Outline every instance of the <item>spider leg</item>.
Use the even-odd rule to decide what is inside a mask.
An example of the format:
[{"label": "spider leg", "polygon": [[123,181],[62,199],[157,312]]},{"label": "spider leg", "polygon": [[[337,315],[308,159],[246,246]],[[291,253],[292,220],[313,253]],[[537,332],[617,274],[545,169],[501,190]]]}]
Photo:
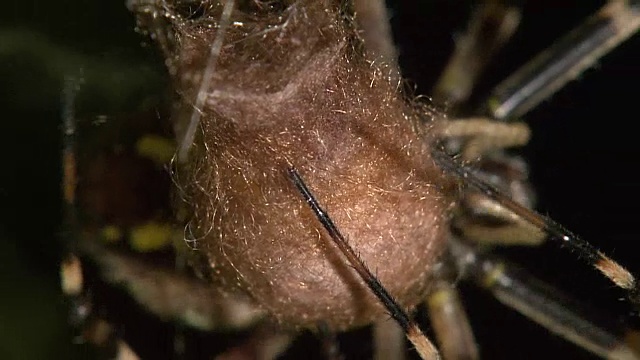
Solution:
[{"label": "spider leg", "polygon": [[473,12],[465,33],[456,38],[455,50],[433,90],[433,96],[440,101],[445,101],[449,106],[454,108],[467,100],[471,94],[477,80],[485,67],[502,46],[509,40],[514,33],[520,21],[521,15],[520,9],[515,5],[516,1],[508,0],[486,0]]},{"label": "spider leg", "polygon": [[70,324],[79,329],[79,341],[91,343],[113,358],[121,360],[135,360],[139,359],[136,353],[131,349],[127,343],[120,339],[112,325],[105,320],[91,313],[92,302],[89,295],[84,291],[81,261],[74,255],[70,253],[67,257],[61,264],[61,285],[63,293],[69,300],[71,304],[70,309]]},{"label": "spider leg", "polygon": [[351,1],[359,34],[366,46],[367,56],[374,61],[381,61],[386,64],[395,71],[398,71],[397,56],[397,52],[393,40],[389,20],[389,15],[384,1],[380,0],[353,0]]},{"label": "spider leg", "polygon": [[[457,119],[443,122],[439,131],[446,144],[461,149],[461,159],[468,162],[476,161],[477,173],[485,181],[497,186],[526,207],[532,207],[532,193],[526,184],[527,176],[526,165],[517,158],[502,155],[501,150],[508,147],[525,145],[529,141],[530,131],[527,125],[521,122],[507,123],[484,118],[471,118],[469,119]],[[453,227],[468,239],[487,244],[502,245],[538,245],[544,241],[545,235],[540,229],[518,216],[495,201],[477,193],[466,192],[460,203],[459,209],[453,218]],[[464,141],[459,145],[458,140]]]},{"label": "spider leg", "polygon": [[620,335],[611,332],[586,319],[583,315],[576,313],[568,303],[553,289],[521,271],[498,260],[459,240],[452,239],[450,248],[461,274],[471,277],[474,282],[491,292],[494,297],[507,306],[512,308],[557,335],[595,354],[607,359],[640,359],[638,344],[633,342],[635,331],[627,330],[624,334]]},{"label": "spider leg", "polygon": [[132,256],[98,245],[93,241],[84,241],[83,246],[83,252],[87,254],[96,262],[106,281],[120,286],[127,290],[136,301],[153,313],[164,319],[173,319],[195,328],[208,331],[230,329],[244,329],[254,324],[263,318],[264,312],[256,308],[251,300],[238,295],[219,292],[204,281],[179,274],[172,270],[149,265]]},{"label": "spider leg", "polygon": [[[640,26],[640,11],[636,2],[618,1],[611,1],[579,27],[557,42],[498,86],[488,102],[491,116],[497,119],[504,119],[521,115],[566,84],[595,63],[598,59],[637,31]],[[473,201],[493,217],[505,219],[506,210],[516,215],[521,220],[509,221],[511,227],[505,235],[520,233],[525,233],[527,226],[524,222],[548,233],[550,238],[560,241],[562,245],[577,251],[580,256],[611,280],[615,284],[628,292],[630,300],[636,304],[640,302],[640,291],[634,276],[624,268],[601,252],[569,232],[558,224],[528,209],[529,204],[523,204],[504,195],[501,189],[497,189],[463,166],[457,165],[440,151],[436,151],[444,169],[455,174],[466,183],[487,197],[488,201]],[[443,130],[444,137],[449,139],[461,136],[471,136],[471,139],[459,146],[464,161],[483,153],[491,155],[492,151],[517,143],[507,130],[500,130],[494,135],[487,135],[476,129],[481,124],[458,125],[454,122],[451,131]],[[535,235],[533,243],[539,243],[543,237]],[[490,129],[494,126],[488,121],[483,125]],[[476,140],[488,136],[489,140]],[[539,235],[540,231],[534,231],[533,234]],[[525,136],[521,140],[527,142]]]},{"label": "spider leg", "polygon": [[569,248],[577,253],[579,257],[599,271],[613,283],[627,292],[629,300],[637,305],[640,301],[640,290],[635,277],[626,269],[590,244],[569,231],[551,219],[541,215],[513,200],[491,185],[483,181],[466,166],[458,164],[450,157],[438,149],[434,149],[433,154],[436,161],[444,170],[464,180],[465,185],[473,188],[536,227],[547,233],[549,238],[557,242],[560,246]]},{"label": "spider leg", "polygon": [[[89,295],[85,290],[81,263],[76,254],[75,241],[68,241],[67,245],[71,247],[68,251],[65,259],[61,262],[60,269],[61,290],[70,302],[69,320],[71,325],[79,331],[79,341],[91,343],[111,354],[116,358],[125,360],[135,360],[139,358],[125,342],[118,338],[112,326],[107,322],[91,313],[92,303]],[[75,99],[81,83],[81,79],[71,76],[65,78],[63,93],[62,160],[62,182],[64,229],[67,236],[72,238],[78,234],[76,206],[77,168],[76,159],[76,137]]]},{"label": "spider leg", "polygon": [[426,302],[430,322],[438,340],[438,344],[444,359],[450,360],[465,359],[479,359],[479,350],[468,318],[451,275],[454,264],[448,255],[444,260],[437,274],[438,279]]},{"label": "spider leg", "polygon": [[455,119],[444,122],[439,135],[444,139],[466,139],[462,148],[461,155],[464,160],[471,161],[478,159],[484,154],[497,150],[524,145],[528,143],[530,136],[530,129],[525,123],[521,122],[506,123],[498,122],[489,118],[467,118],[463,119]]},{"label": "spider leg", "polygon": [[[205,331],[218,330],[232,330],[249,328],[261,320],[265,312],[256,308],[251,301],[246,298],[218,292],[203,281],[166,269],[146,264],[135,256],[123,253],[98,244],[94,239],[84,239],[78,247],[82,254],[88,256],[97,264],[105,281],[125,288],[133,298],[147,310],[165,320],[177,320],[182,324]],[[71,300],[73,304],[71,322],[81,328],[83,339],[120,356],[133,353],[123,341],[117,337],[112,326],[107,322],[92,315],[90,298],[82,288],[82,271],[79,259],[74,255],[70,255],[62,265],[62,285],[64,292]],[[269,359],[281,352],[289,342],[282,334],[271,332],[266,336],[252,337],[244,351],[251,349],[251,354],[261,354],[259,358]],[[132,357],[121,357],[128,360]]]},{"label": "spider leg", "polygon": [[555,43],[497,86],[487,103],[491,117],[498,119],[516,118],[523,115],[542,101],[548,98],[565,85],[576,78],[587,69],[592,66],[603,56],[640,29],[640,7],[636,1],[624,1],[610,0],[607,4],[577,28]]},{"label": "spider leg", "polygon": [[[491,0],[482,4],[473,12],[466,32],[457,39],[455,50],[433,91],[437,100],[446,102],[455,111],[468,100],[477,80],[490,60],[497,52],[512,36],[520,21],[520,10],[513,1],[495,1]],[[472,117],[443,121],[437,130],[447,146],[457,153],[466,161],[477,161],[487,154],[500,154],[500,150],[525,145],[530,139],[530,128],[523,122],[508,123],[498,122],[486,117]],[[488,243],[531,245],[537,245],[544,239],[544,235],[534,227],[490,200],[466,194],[462,202],[462,209],[470,210],[471,215],[463,213],[454,217],[456,227],[463,230],[467,237]],[[509,193],[526,202],[530,201],[531,195],[524,182],[526,176],[522,179],[509,182]],[[506,175],[510,180],[514,173],[519,175],[524,172],[511,164],[512,160],[506,156],[491,162],[509,170]],[[489,224],[478,221],[478,217],[495,220]],[[514,233],[531,235],[526,237],[513,237]],[[493,175],[494,169],[490,169],[487,175]],[[497,221],[500,226],[495,226]]]},{"label": "spider leg", "polygon": [[[518,123],[508,126],[495,124],[491,119],[513,119],[521,116],[581,74],[605,55],[640,29],[640,7],[636,1],[618,1],[612,0],[570,33],[552,45],[497,86],[486,103],[488,118],[457,119],[446,122],[440,131],[444,139],[461,138],[465,140],[461,148],[461,155],[466,160],[474,160],[492,151],[527,144],[530,134],[526,125]],[[454,108],[466,100],[477,78],[490,58],[512,34],[519,21],[519,9],[509,4],[501,4],[497,1],[489,1],[474,13],[467,31],[457,43],[456,50],[449,61],[443,75],[433,91],[438,101],[448,101]]]},{"label": "spider leg", "polygon": [[[546,234],[540,229],[515,214],[497,202],[477,192],[469,191],[464,193],[459,206],[452,219],[453,230],[457,235],[480,244],[487,245],[514,246],[538,246],[546,239]],[[528,176],[526,164],[519,158],[496,153],[484,157],[477,163],[474,170],[485,181],[502,190],[520,204],[528,208],[532,208],[534,204],[534,195],[527,182]]]}]

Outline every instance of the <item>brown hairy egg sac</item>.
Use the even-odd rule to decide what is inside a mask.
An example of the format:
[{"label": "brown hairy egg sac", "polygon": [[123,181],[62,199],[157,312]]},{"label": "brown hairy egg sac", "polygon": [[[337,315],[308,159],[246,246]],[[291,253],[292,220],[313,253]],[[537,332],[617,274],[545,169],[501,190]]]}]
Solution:
[{"label": "brown hairy egg sac", "polygon": [[287,175],[287,168],[294,166],[361,258],[402,306],[410,310],[423,300],[429,288],[430,273],[444,248],[447,232],[447,213],[453,202],[452,189],[430,156],[431,135],[428,130],[435,120],[424,120],[424,106],[408,105],[392,80],[393,70],[365,60],[363,46],[353,25],[354,21],[335,1],[302,0],[280,7],[253,1],[236,4],[211,79],[202,79],[220,24],[222,5],[208,4],[184,14],[184,9],[169,4],[166,9],[167,27],[148,26],[163,46],[181,101],[176,107],[174,119],[178,139],[183,139],[202,80],[209,82],[198,131],[185,164],[178,167],[176,176],[191,213],[186,240],[194,245],[192,255],[210,266],[203,270],[217,287],[231,293],[247,293],[259,307],[267,310],[282,326],[291,328],[314,327],[321,321],[337,331],[365,324],[383,316],[383,308],[336,248]]}]

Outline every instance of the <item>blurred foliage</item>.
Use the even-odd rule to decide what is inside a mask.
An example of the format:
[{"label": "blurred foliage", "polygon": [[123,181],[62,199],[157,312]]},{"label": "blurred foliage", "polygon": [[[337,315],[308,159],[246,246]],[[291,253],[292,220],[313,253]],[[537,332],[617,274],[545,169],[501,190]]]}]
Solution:
[{"label": "blurred foliage", "polygon": [[66,309],[64,299],[59,292],[58,262],[62,254],[61,204],[59,188],[60,170],[60,126],[63,110],[62,91],[65,78],[72,77],[82,80],[73,109],[79,119],[101,123],[108,122],[110,115],[157,107],[158,95],[164,88],[162,65],[153,48],[144,44],[146,38],[135,32],[135,20],[125,7],[124,1],[101,2],[77,0],[45,2],[9,0],[8,12],[5,6],[0,17],[0,103],[5,111],[1,121],[4,138],[2,142],[3,168],[0,184],[0,207],[3,219],[0,223],[0,335],[0,359],[36,359],[89,357],[81,347],[71,347],[71,333],[66,324]]}]

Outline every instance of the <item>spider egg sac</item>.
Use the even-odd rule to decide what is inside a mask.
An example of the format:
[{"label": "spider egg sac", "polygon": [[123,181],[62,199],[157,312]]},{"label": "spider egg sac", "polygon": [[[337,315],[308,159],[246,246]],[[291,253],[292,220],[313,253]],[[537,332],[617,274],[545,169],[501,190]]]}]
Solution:
[{"label": "spider egg sac", "polygon": [[[184,139],[203,80],[207,86],[198,126],[185,163],[178,166],[176,177],[190,212],[188,231],[197,250],[192,253],[204,260],[213,285],[226,291],[247,294],[282,325],[294,328],[313,327],[321,320],[336,330],[366,324],[382,316],[383,308],[341,254],[287,176],[287,168],[294,166],[357,253],[402,306],[411,309],[424,299],[429,287],[430,273],[445,245],[448,215],[454,199],[452,187],[429,155],[434,114],[425,113],[426,106],[411,104],[398,91],[399,84],[392,75],[395,70],[368,60],[352,19],[334,1],[302,0],[279,6],[257,2],[237,3],[224,28],[223,5],[211,4],[188,16],[180,16],[181,8],[168,6],[174,16],[165,16],[169,24],[154,28],[146,24],[157,39],[169,39],[164,44],[168,67],[181,100],[176,106],[173,119],[178,139]],[[223,28],[225,38],[219,50],[210,50]],[[209,79],[203,75],[209,65],[213,70]]]}]

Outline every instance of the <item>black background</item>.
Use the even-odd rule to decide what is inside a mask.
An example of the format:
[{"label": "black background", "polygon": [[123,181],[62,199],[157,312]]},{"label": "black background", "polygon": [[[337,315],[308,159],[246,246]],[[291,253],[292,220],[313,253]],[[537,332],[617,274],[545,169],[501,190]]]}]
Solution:
[{"label": "black background", "polygon": [[[634,145],[636,136],[632,124],[638,117],[634,108],[637,80],[640,75],[640,38],[636,36],[599,62],[596,68],[589,71],[524,117],[534,131],[532,141],[522,152],[530,164],[532,181],[537,191],[539,211],[550,216],[638,273],[640,256],[634,245],[636,231],[633,226],[639,214],[637,205],[640,187],[632,169],[636,166],[640,152]],[[567,358],[586,358],[586,354],[577,351],[540,328],[471,289],[463,287],[467,297],[466,304],[485,358],[524,358],[529,359],[551,356]],[[397,14],[397,35],[401,42],[401,59],[408,77],[417,81],[422,92],[427,92],[452,47],[451,32],[455,32],[464,16],[459,3],[436,1],[413,8],[406,2],[402,2],[405,7]],[[522,24],[512,41],[497,57],[479,86],[479,94],[484,93],[534,55],[581,21],[582,17],[596,10],[603,3],[596,1],[525,1]],[[585,311],[620,321],[628,311],[626,305],[616,300],[622,295],[571,255],[547,245],[539,249],[517,249],[500,252],[522,264],[535,274],[589,305]]]},{"label": "black background", "polygon": [[[78,349],[70,346],[65,322],[63,301],[58,294],[57,262],[60,255],[59,132],[63,75],[76,75],[84,68],[86,83],[78,97],[78,112],[83,116],[96,117],[135,110],[143,103],[153,107],[153,99],[162,89],[162,68],[154,51],[142,45],[147,40],[134,32],[134,20],[121,1],[107,2],[69,0],[52,2],[23,1],[10,4],[0,23],[0,102],[5,111],[2,117],[2,169],[0,177],[0,314],[0,358],[21,359],[78,356]],[[525,117],[533,130],[533,140],[522,152],[531,165],[532,179],[538,194],[538,209],[580,235],[639,274],[640,256],[636,248],[640,182],[635,175],[640,153],[636,131],[640,51],[640,37],[636,36]],[[416,82],[419,92],[427,93],[453,47],[453,33],[461,30],[471,6],[471,2],[438,0],[421,2],[405,1],[391,4],[393,20],[406,76]],[[460,285],[485,359],[519,358],[532,359],[548,356],[588,359],[588,355],[554,336],[471,287]],[[573,256],[548,244],[538,249],[513,249],[499,252],[584,303],[587,310],[622,327],[634,316],[618,291]],[[500,53],[478,89],[484,92],[600,6],[602,1],[538,0],[525,3],[522,25],[511,44]],[[359,347],[349,337],[343,347]]]}]

